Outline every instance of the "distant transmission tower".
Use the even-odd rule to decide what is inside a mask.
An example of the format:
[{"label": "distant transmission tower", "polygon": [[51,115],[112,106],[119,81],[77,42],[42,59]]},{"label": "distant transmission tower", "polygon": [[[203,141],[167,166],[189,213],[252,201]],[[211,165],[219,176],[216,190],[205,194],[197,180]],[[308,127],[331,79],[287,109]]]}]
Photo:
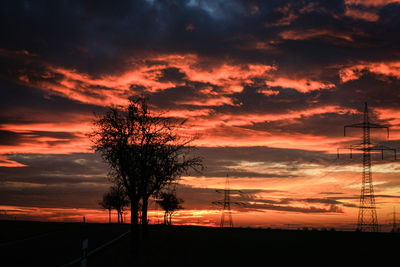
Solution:
[{"label": "distant transmission tower", "polygon": [[[364,119],[362,123],[353,124],[344,126],[344,136],[346,136],[346,128],[363,128],[363,142],[358,145],[352,145],[349,147],[350,151],[350,158],[352,158],[352,149],[363,151],[363,163],[362,182],[360,200],[358,217],[357,228],[360,231],[368,231],[377,232],[379,231],[379,227],[376,210],[375,200],[371,168],[371,151],[377,150],[382,152],[382,160],[383,158],[383,150],[389,150],[394,151],[394,157],[396,160],[396,150],[394,149],[382,146],[378,146],[371,144],[370,137],[370,132],[371,128],[387,128],[387,135],[389,138],[389,126],[382,125],[371,123],[369,121],[368,108],[367,103],[365,103],[364,114]],[[338,149],[338,158],[339,156],[339,147]]]},{"label": "distant transmission tower", "polygon": [[[230,199],[230,194],[233,193],[241,193],[241,191],[239,190],[231,190],[229,184],[229,178],[227,174],[225,185],[225,189],[217,189],[216,192],[220,193],[224,193],[224,200],[222,201],[217,201],[211,202],[214,204],[223,206],[221,217],[220,227],[224,227],[226,225],[229,227],[233,227],[232,213],[231,210],[231,204],[241,205],[244,203],[238,202],[231,202]],[[227,218],[227,220],[225,220],[225,215]]]},{"label": "distant transmission tower", "polygon": [[392,228],[391,232],[399,232],[399,230],[396,219],[396,211],[394,206],[393,211],[393,217]]}]

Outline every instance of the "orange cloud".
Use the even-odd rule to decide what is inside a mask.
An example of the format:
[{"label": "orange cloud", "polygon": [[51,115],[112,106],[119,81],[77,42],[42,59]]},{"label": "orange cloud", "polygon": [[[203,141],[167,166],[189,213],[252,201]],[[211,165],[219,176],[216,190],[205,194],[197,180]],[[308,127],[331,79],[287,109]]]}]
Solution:
[{"label": "orange cloud", "polygon": [[268,89],[259,89],[257,92],[261,93],[267,96],[269,96],[278,95],[279,93],[279,91],[276,91]]},{"label": "orange cloud", "polygon": [[353,8],[346,8],[345,15],[346,16],[356,19],[359,19],[364,20],[370,22],[376,22],[378,19],[379,21],[379,15],[374,12],[370,11],[361,10]]},{"label": "orange cloud", "polygon": [[358,5],[369,6],[373,6],[377,7],[378,6],[382,6],[387,5],[393,3],[400,3],[400,0],[345,0],[345,4],[348,5]]},{"label": "orange cloud", "polygon": [[210,114],[212,111],[212,109],[205,108],[203,109],[196,108],[195,110],[180,109],[168,110],[157,110],[163,114],[163,116],[170,117],[182,118],[186,119],[187,118],[202,117],[210,115]]},{"label": "orange cloud", "polygon": [[269,23],[265,25],[266,27],[275,26],[286,26],[290,25],[299,18],[301,14],[304,14],[309,13],[315,11],[324,11],[324,9],[319,7],[318,4],[312,2],[305,5],[300,8],[295,7],[290,3],[287,4],[281,7],[276,8],[275,11],[281,13],[283,17],[276,22],[274,23]]},{"label": "orange cloud", "polygon": [[[48,71],[41,74],[42,80],[38,81],[29,79],[29,76],[22,73],[19,78],[20,82],[84,103],[99,105],[123,105],[127,103],[127,97],[131,92],[131,86],[143,86],[147,91],[154,92],[181,85],[179,82],[161,81],[162,71],[167,68],[176,68],[185,75],[189,81],[207,83],[220,87],[224,93],[229,94],[242,91],[245,84],[249,83],[251,78],[260,77],[264,77],[268,71],[277,69],[275,66],[256,64],[234,64],[227,62],[217,65],[207,65],[207,68],[201,67],[200,60],[196,55],[192,54],[178,55],[173,54],[169,55],[153,56],[142,60],[132,60],[132,69],[117,75],[103,75],[99,77],[92,77],[85,73],[80,73],[76,70],[53,66],[48,66]],[[220,100],[209,101],[210,103],[200,103],[200,105],[218,105],[231,103],[231,101],[225,97],[220,97]],[[155,63],[149,66],[145,62],[150,61]]]},{"label": "orange cloud", "polygon": [[[336,153],[337,144],[343,141],[343,138],[332,138],[328,139],[325,137],[320,137],[309,134],[298,134],[300,133],[293,134],[287,133],[273,134],[263,131],[258,131],[236,127],[218,127],[202,131],[198,134],[202,137],[194,143],[199,146],[266,146],[274,148],[281,148],[296,149],[318,151],[325,151],[333,153]],[[228,131],[230,135],[226,135]]]},{"label": "orange cloud", "polygon": [[276,69],[276,66],[271,65],[253,64],[236,64],[224,63],[218,66],[210,66],[206,69],[197,67],[199,60],[196,55],[188,55],[183,57],[181,56],[169,56],[158,58],[156,60],[166,60],[169,62],[168,66],[177,68],[186,74],[190,81],[194,81],[213,84],[222,87],[225,93],[241,92],[243,89],[243,84],[246,84],[250,78],[257,77],[264,77],[266,73]]},{"label": "orange cloud", "polygon": [[[283,121],[288,123],[295,122],[297,119],[309,117],[320,114],[331,113],[343,114],[350,113],[357,113],[356,110],[342,108],[338,106],[327,106],[300,110],[295,110],[277,114],[219,114],[212,113],[212,116],[202,116],[189,118],[184,130],[185,133],[197,135],[201,137],[195,141],[195,145],[202,146],[266,146],[278,148],[288,148],[309,150],[324,151],[331,153],[336,153],[337,144],[344,141],[342,137],[336,138],[329,138],[325,136],[318,136],[311,134],[306,134],[283,132],[278,133],[273,129],[268,130],[268,122]],[[260,131],[246,128],[242,126],[250,126],[256,123],[265,123],[266,127],[264,131]],[[351,140],[356,139],[353,136]]]},{"label": "orange cloud", "polygon": [[310,108],[302,110],[296,110],[288,111],[284,113],[270,114],[217,114],[208,120],[203,124],[201,124],[201,121],[198,121],[201,125],[206,126],[213,126],[221,124],[231,126],[241,126],[250,125],[254,123],[275,121],[290,120],[297,119],[303,117],[307,117],[319,114],[329,113],[333,113],[344,114],[349,112],[353,113],[358,112],[352,109],[343,108],[339,106],[325,106],[323,107]]},{"label": "orange cloud", "polygon": [[[81,136],[83,137],[76,140],[71,140],[67,141],[59,139],[53,138],[33,138],[32,141],[28,141],[17,145],[6,145],[0,146],[0,154],[13,154],[17,153],[28,154],[32,153],[37,154],[60,154],[79,153],[92,152],[91,145],[90,141],[85,136]],[[1,164],[2,166],[11,167],[17,167],[10,164]]]},{"label": "orange cloud", "polygon": [[[22,142],[16,145],[0,145],[0,154],[27,153],[48,154],[59,154],[81,152],[91,152],[91,144],[86,134],[92,131],[92,126],[89,118],[86,122],[68,122],[23,124],[1,124],[0,129],[17,133],[23,134],[25,138]],[[72,139],[62,139],[54,137],[40,137],[34,131],[42,132],[61,132],[73,134],[76,138]]]},{"label": "orange cloud", "polygon": [[266,41],[252,41],[248,43],[243,45],[237,46],[241,49],[246,50],[250,50],[267,51],[274,51],[275,53],[279,53],[278,52],[274,46],[274,41],[264,42]]},{"label": "orange cloud", "polygon": [[298,110],[288,111],[284,113],[272,114],[219,114],[212,113],[211,116],[201,116],[189,118],[184,132],[195,134],[201,137],[196,141],[196,145],[203,146],[267,146],[279,148],[293,148],[309,150],[329,151],[332,153],[336,152],[337,143],[343,142],[342,138],[336,139],[332,139],[325,137],[305,134],[279,133],[271,133],[267,131],[260,131],[244,128],[241,126],[250,126],[256,123],[266,123],[276,121],[285,121],[289,123],[297,119],[321,114],[330,113],[346,114],[347,113],[357,113],[357,110],[348,109],[337,106],[327,106]]},{"label": "orange cloud", "polygon": [[6,157],[5,156],[0,154],[0,167],[24,167],[27,165],[22,164],[12,160],[10,160]]},{"label": "orange cloud", "polygon": [[[145,67],[140,67],[132,71],[126,72],[120,75],[104,75],[99,78],[92,78],[87,74],[79,73],[75,70],[49,66],[50,72],[46,73],[42,76],[44,79],[36,84],[39,88],[47,90],[51,92],[60,94],[65,97],[84,103],[99,105],[122,105],[127,104],[127,96],[131,93],[130,89],[132,85],[137,85],[146,87],[151,91],[163,90],[175,86],[172,82],[158,82],[157,79],[161,72],[161,66]],[[61,74],[63,78],[57,83],[45,79],[56,74]],[[26,82],[25,77],[21,76],[21,80]]]},{"label": "orange cloud", "polygon": [[362,75],[362,71],[366,70],[372,73],[388,76],[392,76],[400,79],[400,62],[397,61],[393,62],[383,62],[361,63],[348,67],[344,68],[339,71],[339,75],[343,83],[352,80],[358,79]]},{"label": "orange cloud", "polygon": [[325,89],[329,89],[333,87],[335,87],[335,85],[331,83],[325,82],[314,81],[306,79],[297,79],[281,78],[277,78],[277,79],[270,81],[266,81],[266,84],[271,87],[275,87],[290,88],[294,89],[302,93],[306,93],[312,91]]},{"label": "orange cloud", "polygon": [[374,108],[374,110],[378,116],[379,120],[385,120],[389,121],[391,125],[390,130],[390,139],[392,140],[396,140],[400,139],[400,109],[392,108]]},{"label": "orange cloud", "polygon": [[202,99],[185,101],[176,101],[176,103],[181,104],[187,105],[204,106],[219,106],[227,104],[228,105],[235,105],[230,97],[222,96],[217,96],[215,97],[206,97]]},{"label": "orange cloud", "polygon": [[[217,113],[205,106],[214,106],[226,103],[232,105],[231,98],[217,96],[184,103],[205,107],[193,110],[187,109],[157,110],[165,115],[182,118],[188,118],[188,121],[181,130],[183,134],[193,134],[201,137],[196,141],[196,145],[207,146],[245,146],[264,145],[282,148],[286,147],[315,150],[324,150],[337,149],[331,147],[330,142],[338,142],[341,140],[327,140],[317,136],[307,135],[293,135],[284,133],[274,134],[263,131],[258,131],[242,128],[244,126],[273,121],[289,121],[324,113],[337,113],[342,114],[355,111],[335,106],[330,106],[296,110],[275,114],[225,114]],[[91,116],[84,115],[80,116],[73,116],[68,120],[61,122],[18,124],[2,124],[0,129],[21,134],[24,138],[17,144],[4,145],[0,146],[0,154],[25,153],[49,153],[53,154],[83,152],[91,152],[91,144],[86,134],[92,131]],[[61,139],[56,137],[40,136],[34,132],[57,132],[70,133],[75,138],[67,139]],[[2,163],[3,166],[17,166],[13,162],[5,159]]]},{"label": "orange cloud", "polygon": [[352,42],[353,38],[349,35],[343,33],[335,32],[330,30],[324,29],[309,29],[307,30],[287,30],[280,33],[280,35],[283,39],[296,40],[304,40],[319,37],[329,37],[343,40]]}]

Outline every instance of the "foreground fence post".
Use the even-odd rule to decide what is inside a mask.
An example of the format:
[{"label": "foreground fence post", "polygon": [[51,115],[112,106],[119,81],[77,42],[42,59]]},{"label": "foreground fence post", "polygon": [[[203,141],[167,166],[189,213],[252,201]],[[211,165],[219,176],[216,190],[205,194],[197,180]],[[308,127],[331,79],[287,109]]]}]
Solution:
[{"label": "foreground fence post", "polygon": [[81,267],[86,267],[87,265],[87,253],[88,243],[88,239],[84,239],[82,242],[82,252],[81,263]]}]

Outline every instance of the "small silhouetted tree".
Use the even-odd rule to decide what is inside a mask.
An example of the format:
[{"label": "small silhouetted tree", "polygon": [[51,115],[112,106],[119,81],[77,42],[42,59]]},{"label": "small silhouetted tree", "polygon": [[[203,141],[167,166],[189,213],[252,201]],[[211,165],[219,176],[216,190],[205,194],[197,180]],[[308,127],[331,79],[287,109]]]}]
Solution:
[{"label": "small silhouetted tree", "polygon": [[110,194],[112,207],[117,210],[118,219],[118,223],[123,223],[123,214],[125,207],[129,206],[129,199],[123,186],[120,182],[115,183],[110,189]]},{"label": "small silhouetted tree", "polygon": [[99,202],[99,205],[103,208],[109,211],[109,222],[111,225],[111,215],[112,205],[111,196],[110,192],[108,192],[104,194],[101,202]]},{"label": "small silhouetted tree", "polygon": [[103,199],[102,200],[99,204],[105,209],[109,209],[109,223],[111,223],[111,210],[114,209],[117,211],[117,219],[118,223],[123,223],[123,214],[124,210],[129,204],[129,200],[125,191],[121,183],[117,182],[112,186],[110,187],[109,192],[103,195]]},{"label": "small silhouetted tree", "polygon": [[175,211],[184,208],[180,205],[184,202],[182,198],[177,198],[176,194],[173,192],[161,192],[160,194],[160,198],[157,202],[159,205],[164,211],[164,224],[169,225],[173,224],[172,223],[172,216]]}]

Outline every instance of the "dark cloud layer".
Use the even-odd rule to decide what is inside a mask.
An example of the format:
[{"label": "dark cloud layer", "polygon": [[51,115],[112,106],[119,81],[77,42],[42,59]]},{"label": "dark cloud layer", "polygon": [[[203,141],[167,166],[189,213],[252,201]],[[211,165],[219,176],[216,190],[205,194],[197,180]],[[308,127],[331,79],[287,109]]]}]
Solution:
[{"label": "dark cloud layer", "polygon": [[110,184],[107,175],[107,168],[98,155],[94,154],[44,155],[27,154],[10,155],[11,159],[27,166],[25,167],[0,167],[0,181],[1,185],[0,202],[2,205],[29,206],[48,208],[99,208],[98,203]]},{"label": "dark cloud layer", "polygon": [[64,176],[71,175],[82,175],[89,176],[88,179],[92,176],[102,176],[105,178],[107,174],[107,167],[98,154],[86,153],[76,153],[72,154],[62,154],[58,155],[54,154],[22,154],[10,155],[9,158],[27,166],[20,168],[16,167],[14,168],[0,167],[0,170],[2,174],[3,180],[13,181],[13,178],[16,178],[30,175],[36,177],[43,176],[45,177],[53,175],[55,176],[60,175]]},{"label": "dark cloud layer", "polygon": [[[189,52],[214,57],[233,56],[240,61],[245,60],[279,61],[284,71],[290,71],[325,65],[343,64],[343,59],[364,60],[366,54],[370,55],[371,60],[392,60],[394,56],[398,56],[398,45],[394,41],[400,21],[396,15],[399,8],[398,3],[382,7],[376,11],[380,18],[373,23],[345,15],[346,5],[341,1],[153,1],[119,1],[111,5],[107,2],[77,1],[60,2],[46,1],[27,1],[21,2],[9,1],[2,6],[2,29],[3,35],[2,48],[10,50],[24,50],[65,66],[74,67],[91,73],[112,72],[124,65],[127,54],[149,51],[178,52]],[[266,43],[273,41],[273,46],[280,51],[279,55],[265,51],[243,51],[243,47],[255,40]],[[282,37],[282,32],[289,31],[298,32],[297,38]],[[310,38],[303,38],[310,31],[321,31],[325,34],[315,34]]]},{"label": "dark cloud layer", "polygon": [[[337,87],[331,90],[304,94],[278,86],[279,97],[270,97],[257,93],[258,86],[249,86],[242,92],[232,96],[237,103],[243,103],[240,107],[221,107],[217,112],[240,113],[256,112],[261,113],[275,113],[303,109],[305,104],[312,106],[336,105],[362,110],[362,102],[367,101],[376,107],[398,107],[397,95],[398,80],[385,81],[367,73],[357,80],[341,84],[338,75],[340,67],[359,62],[394,61],[399,59],[396,30],[399,23],[396,12],[400,7],[396,3],[375,10],[379,19],[373,23],[346,15],[347,5],[342,1],[193,1],[120,1],[111,5],[105,2],[77,1],[62,2],[32,1],[19,2],[11,1],[4,5],[2,13],[2,35],[7,37],[2,40],[2,57],[9,62],[1,66],[8,78],[21,72],[30,75],[32,79],[43,79],[43,75],[32,77],[41,72],[48,72],[46,64],[61,66],[92,75],[108,74],[136,67],[132,57],[138,59],[154,53],[193,53],[200,56],[206,68],[226,61],[268,64],[278,64],[276,75],[284,74],[299,78],[305,77],[320,79],[334,83]],[[185,86],[172,88],[165,92],[155,93],[153,97],[160,106],[172,105],[175,99],[193,98],[201,85],[188,82]],[[162,81],[182,82],[186,80],[186,74],[180,69],[166,67],[158,79]],[[248,45],[252,45],[267,43],[271,49],[242,49]],[[362,11],[364,6],[351,6]],[[317,129],[317,134],[325,134]],[[162,101],[157,102],[158,94]]]}]

